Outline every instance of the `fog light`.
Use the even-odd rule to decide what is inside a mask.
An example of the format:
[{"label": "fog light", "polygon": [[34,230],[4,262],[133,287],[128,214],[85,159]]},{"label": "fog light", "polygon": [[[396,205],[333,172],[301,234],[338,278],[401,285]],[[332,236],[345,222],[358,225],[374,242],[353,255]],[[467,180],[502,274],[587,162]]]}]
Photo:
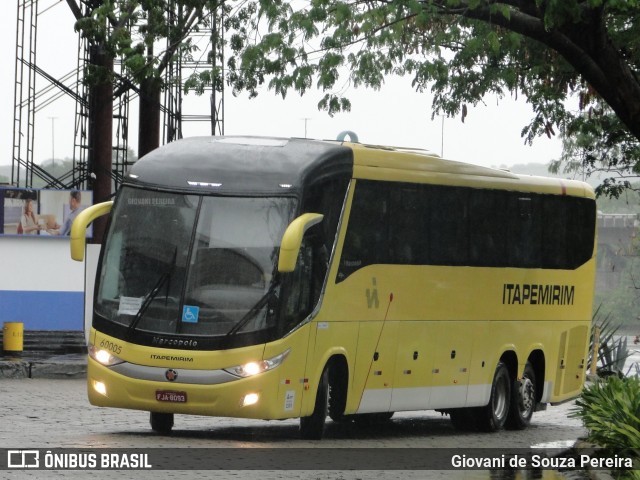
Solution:
[{"label": "fog light", "polygon": [[242,406],[248,406],[253,405],[257,403],[259,399],[259,395],[256,393],[252,393],[245,395],[242,401]]},{"label": "fog light", "polygon": [[95,381],[93,383],[94,390],[98,393],[102,395],[106,396],[107,392],[106,386],[103,382]]}]

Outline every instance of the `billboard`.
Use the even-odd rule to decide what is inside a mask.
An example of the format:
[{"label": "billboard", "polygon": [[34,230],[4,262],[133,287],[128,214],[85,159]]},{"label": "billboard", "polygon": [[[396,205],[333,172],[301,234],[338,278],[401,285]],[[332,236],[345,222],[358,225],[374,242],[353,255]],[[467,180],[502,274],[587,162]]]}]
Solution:
[{"label": "billboard", "polygon": [[[33,237],[61,238],[68,237],[70,233],[71,224],[79,212],[93,203],[93,192],[80,190],[46,190],[6,187],[0,187],[0,235],[21,235]],[[87,231],[87,237],[91,237],[92,231],[91,226]]]}]

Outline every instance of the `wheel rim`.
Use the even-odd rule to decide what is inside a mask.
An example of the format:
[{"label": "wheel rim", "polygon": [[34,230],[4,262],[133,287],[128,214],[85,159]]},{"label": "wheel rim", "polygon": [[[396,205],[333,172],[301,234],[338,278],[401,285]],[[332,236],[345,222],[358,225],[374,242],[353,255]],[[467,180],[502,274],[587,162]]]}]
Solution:
[{"label": "wheel rim", "polygon": [[500,375],[496,383],[494,399],[493,404],[493,412],[496,419],[500,419],[504,418],[507,412],[508,406],[508,385],[507,376],[503,375]]},{"label": "wheel rim", "polygon": [[534,386],[532,381],[528,377],[524,377],[520,382],[519,395],[519,407],[521,412],[524,417],[533,409],[535,392]]}]

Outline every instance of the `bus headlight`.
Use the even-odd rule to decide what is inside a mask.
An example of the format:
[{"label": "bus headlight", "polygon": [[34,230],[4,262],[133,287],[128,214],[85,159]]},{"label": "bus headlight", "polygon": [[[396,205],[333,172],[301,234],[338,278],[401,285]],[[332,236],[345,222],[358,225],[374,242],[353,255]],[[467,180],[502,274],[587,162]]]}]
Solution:
[{"label": "bus headlight", "polygon": [[108,351],[103,349],[100,349],[92,345],[88,346],[88,353],[90,357],[98,362],[103,365],[107,366],[111,366],[119,364],[125,362],[121,359],[113,355]]},{"label": "bus headlight", "polygon": [[279,366],[286,358],[290,352],[288,348],[286,351],[270,359],[260,361],[250,362],[242,365],[226,368],[224,370],[233,375],[244,378],[248,377],[271,370]]}]

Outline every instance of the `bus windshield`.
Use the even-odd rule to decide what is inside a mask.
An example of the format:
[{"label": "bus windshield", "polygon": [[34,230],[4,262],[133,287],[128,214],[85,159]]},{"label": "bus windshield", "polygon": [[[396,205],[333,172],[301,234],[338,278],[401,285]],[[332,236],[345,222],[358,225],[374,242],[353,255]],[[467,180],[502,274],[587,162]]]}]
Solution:
[{"label": "bus windshield", "polygon": [[118,324],[130,334],[140,332],[175,335],[226,336],[269,329],[277,325],[277,309],[274,305],[278,295],[277,255],[283,233],[295,213],[296,199],[286,197],[219,197],[168,193],[123,187],[116,203],[99,273],[94,313],[106,320]]}]

